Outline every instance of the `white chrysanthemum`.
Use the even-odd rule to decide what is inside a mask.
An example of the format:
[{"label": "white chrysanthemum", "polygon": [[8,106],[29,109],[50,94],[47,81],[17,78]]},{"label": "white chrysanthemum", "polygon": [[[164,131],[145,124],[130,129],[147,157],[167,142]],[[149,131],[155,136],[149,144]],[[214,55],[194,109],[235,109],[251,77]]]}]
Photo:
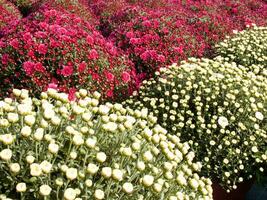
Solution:
[{"label": "white chrysanthemum", "polygon": [[228,126],[229,122],[228,124],[228,119],[226,117],[222,116],[221,115],[218,119],[218,123],[222,128],[226,128],[224,127]]},{"label": "white chrysanthemum", "polygon": [[5,161],[9,161],[11,159],[12,155],[12,151],[9,149],[5,149],[1,151],[0,154],[0,158]]},{"label": "white chrysanthemum", "polygon": [[67,200],[74,200],[76,197],[76,191],[75,190],[71,188],[67,188],[64,193],[64,198]]},{"label": "white chrysanthemum", "polygon": [[104,199],[105,195],[103,191],[99,189],[97,189],[96,191],[95,189],[94,196],[97,200],[101,200]]},{"label": "white chrysanthemum", "polygon": [[255,117],[259,120],[263,120],[264,118],[263,114],[261,112],[257,111],[255,114]]},{"label": "white chrysanthemum", "polygon": [[78,174],[78,170],[75,168],[68,168],[66,171],[66,176],[69,180],[73,180],[77,178]]},{"label": "white chrysanthemum", "polygon": [[42,161],[40,165],[43,172],[48,174],[49,173],[51,172],[52,168],[52,164],[49,162],[45,160],[43,161]]},{"label": "white chrysanthemum", "polygon": [[52,188],[48,185],[44,185],[40,186],[40,193],[42,196],[46,196],[50,195],[50,194],[52,190]]},{"label": "white chrysanthemum", "polygon": [[0,141],[2,141],[5,145],[9,145],[12,144],[15,139],[15,138],[13,135],[9,134],[2,134],[4,135],[0,135]]},{"label": "white chrysanthemum", "polygon": [[87,168],[87,172],[93,175],[93,174],[97,173],[97,172],[99,168],[98,166],[92,163],[89,163]]},{"label": "white chrysanthemum", "polygon": [[16,191],[19,192],[26,192],[26,190],[27,188],[25,183],[18,183],[16,186]]},{"label": "white chrysanthemum", "polygon": [[96,155],[96,160],[101,163],[105,162],[107,157],[105,153],[103,152],[98,152]]},{"label": "white chrysanthemum", "polygon": [[145,175],[142,179],[142,184],[143,182],[144,186],[148,187],[152,185],[154,181],[154,177],[150,175]]},{"label": "white chrysanthemum", "polygon": [[50,143],[48,147],[49,152],[53,154],[56,154],[57,153],[59,149],[59,145],[58,145],[54,143]]},{"label": "white chrysanthemum", "polygon": [[129,194],[131,194],[132,193],[134,188],[133,187],[132,183],[127,182],[123,184],[123,191]]},{"label": "white chrysanthemum", "polygon": [[32,163],[30,166],[30,174],[33,176],[40,176],[42,173],[42,169],[40,165],[36,163]]},{"label": "white chrysanthemum", "polygon": [[123,171],[118,169],[113,169],[112,173],[112,177],[116,180],[118,181],[122,181],[123,179]]},{"label": "white chrysanthemum", "polygon": [[18,173],[20,171],[20,167],[19,163],[12,163],[9,165],[11,172],[16,173]]}]

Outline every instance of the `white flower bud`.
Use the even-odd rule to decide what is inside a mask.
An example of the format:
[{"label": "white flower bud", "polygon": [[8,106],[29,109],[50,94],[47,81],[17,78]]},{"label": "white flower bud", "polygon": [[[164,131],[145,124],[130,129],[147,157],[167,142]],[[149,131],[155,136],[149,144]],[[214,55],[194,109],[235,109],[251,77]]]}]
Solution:
[{"label": "white flower bud", "polygon": [[74,200],[76,197],[76,191],[75,190],[71,188],[67,188],[64,193],[64,196],[65,200]]},{"label": "white flower bud", "polygon": [[104,178],[110,178],[112,174],[112,169],[109,167],[104,167],[103,169],[102,167],[101,174]]},{"label": "white flower bud", "polygon": [[29,126],[24,126],[21,130],[21,135],[25,137],[31,136],[30,135],[32,130],[31,129]]},{"label": "white flower bud", "polygon": [[53,165],[49,162],[45,160],[43,161],[42,161],[40,165],[43,172],[47,174],[51,172],[52,166]]},{"label": "white flower bud", "polygon": [[12,155],[12,151],[9,149],[5,149],[1,151],[0,154],[0,158],[5,161],[9,161],[11,159]]},{"label": "white flower bud", "polygon": [[103,152],[98,152],[96,155],[96,160],[101,163],[105,162],[106,158],[107,158],[106,154]]},{"label": "white flower bud", "polygon": [[90,163],[89,163],[87,168],[87,172],[92,175],[94,175],[96,172],[97,174],[97,172],[99,168],[97,165]]},{"label": "white flower bud", "polygon": [[27,157],[26,155],[26,160],[28,164],[32,164],[34,162],[35,158],[33,156],[29,155]]},{"label": "white flower bud", "polygon": [[123,172],[122,171],[118,169],[114,169],[112,172],[112,176],[115,180],[120,181],[124,180],[123,179]]},{"label": "white flower bud", "polygon": [[133,191],[133,185],[131,183],[127,182],[123,184],[123,191],[129,194],[131,194]]},{"label": "white flower bud", "polygon": [[58,145],[54,143],[50,143],[48,147],[49,152],[53,154],[56,154],[58,152],[59,148],[59,146]]},{"label": "white flower bud", "polygon": [[75,168],[68,168],[66,171],[66,176],[69,180],[73,180],[77,178],[78,174],[78,170]]},{"label": "white flower bud", "polygon": [[30,174],[33,176],[40,176],[42,173],[42,169],[40,165],[36,163],[32,163],[30,166]]},{"label": "white flower bud", "polygon": [[25,183],[18,183],[16,186],[16,191],[19,192],[25,192],[27,188]]},{"label": "white flower bud", "polygon": [[96,191],[95,189],[94,196],[97,200],[101,200],[104,199],[105,195],[103,191],[99,189],[97,189]]},{"label": "white flower bud", "polygon": [[154,181],[154,177],[150,175],[145,175],[142,180],[143,185],[147,187],[151,186],[152,185]]},{"label": "white flower bud", "polygon": [[11,163],[9,166],[12,173],[18,173],[20,170],[20,165],[17,163]]},{"label": "white flower bud", "polygon": [[40,193],[42,196],[46,196],[50,195],[50,194],[52,190],[50,186],[46,185],[42,185],[40,188]]}]

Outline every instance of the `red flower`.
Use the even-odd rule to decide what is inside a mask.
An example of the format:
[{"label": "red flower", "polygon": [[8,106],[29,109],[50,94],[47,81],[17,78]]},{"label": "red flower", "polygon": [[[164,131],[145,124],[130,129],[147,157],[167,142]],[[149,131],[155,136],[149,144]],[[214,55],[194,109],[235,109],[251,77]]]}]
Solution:
[{"label": "red flower", "polygon": [[92,49],[89,54],[88,58],[94,60],[98,59],[99,56],[97,51],[94,49]]},{"label": "red flower", "polygon": [[164,55],[158,55],[158,58],[157,58],[159,62],[163,62],[161,63],[165,62],[166,59]]},{"label": "red flower", "polygon": [[112,73],[108,72],[107,71],[106,76],[107,80],[109,81],[113,81],[114,79],[114,75]]},{"label": "red flower", "polygon": [[112,91],[111,89],[106,92],[107,97],[113,97],[114,93],[113,95],[113,89]]},{"label": "red flower", "polygon": [[38,53],[41,54],[46,54],[47,52],[47,48],[45,44],[39,44],[38,49]]},{"label": "red flower", "polygon": [[89,45],[93,45],[94,41],[93,36],[92,38],[89,34],[86,39],[86,40]]},{"label": "red flower", "polygon": [[76,89],[75,88],[71,88],[69,91],[68,98],[70,101],[74,101],[76,99],[75,92],[76,94]]},{"label": "red flower", "polygon": [[85,71],[86,67],[86,64],[83,60],[83,62],[79,64],[78,68],[78,72],[81,73]]},{"label": "red flower", "polygon": [[129,73],[127,72],[123,72],[122,75],[122,79],[124,83],[128,83],[129,82],[131,78]]},{"label": "red flower", "polygon": [[29,76],[33,75],[35,66],[35,63],[30,61],[27,61],[23,63],[23,68],[27,75]]},{"label": "red flower", "polygon": [[65,65],[61,71],[61,74],[64,76],[69,76],[73,74],[73,67],[68,65],[66,67]]},{"label": "red flower", "polygon": [[18,49],[19,47],[19,43],[17,39],[14,39],[10,41],[10,45],[15,49]]},{"label": "red flower", "polygon": [[39,72],[45,72],[45,68],[42,64],[42,63],[39,62],[35,64],[34,69]]}]

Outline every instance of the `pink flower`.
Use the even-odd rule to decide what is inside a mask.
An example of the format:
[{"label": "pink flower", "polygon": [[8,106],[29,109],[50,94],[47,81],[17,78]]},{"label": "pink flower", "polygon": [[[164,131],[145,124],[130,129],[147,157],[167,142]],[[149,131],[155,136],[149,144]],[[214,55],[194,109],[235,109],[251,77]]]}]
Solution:
[{"label": "pink flower", "polygon": [[131,38],[129,43],[133,45],[138,44],[140,43],[140,39],[138,38]]},{"label": "pink flower", "polygon": [[113,97],[114,93],[113,95],[113,90],[111,89],[106,92],[107,97]]},{"label": "pink flower", "polygon": [[142,56],[140,56],[143,61],[147,61],[150,57],[150,55],[149,51],[145,51],[145,52],[140,55]]},{"label": "pink flower", "polygon": [[19,43],[17,39],[14,39],[10,41],[10,45],[15,49],[18,49],[19,47]]},{"label": "pink flower", "polygon": [[74,101],[76,98],[76,94],[75,96],[76,90],[75,88],[71,88],[69,91],[68,95],[68,99],[71,101]]},{"label": "pink flower", "polygon": [[69,76],[73,74],[73,67],[68,65],[66,67],[65,65],[61,71],[61,74],[64,76]]},{"label": "pink flower", "polygon": [[39,62],[35,64],[34,69],[39,72],[45,72],[45,68],[42,64],[42,63]]},{"label": "pink flower", "polygon": [[166,59],[164,55],[158,55],[158,58],[157,58],[159,62],[160,62],[164,63]]},{"label": "pink flower", "polygon": [[134,37],[134,33],[131,31],[130,31],[126,33],[126,37],[129,38],[133,38]]},{"label": "pink flower", "polygon": [[27,61],[23,63],[23,68],[26,74],[29,76],[33,75],[35,68],[34,70],[35,64],[35,63],[31,61]]},{"label": "pink flower", "polygon": [[95,60],[99,57],[98,52],[94,49],[92,49],[89,54],[88,57],[90,59]]},{"label": "pink flower", "polygon": [[49,83],[48,86],[48,88],[55,89],[57,90],[58,89],[58,85],[54,83]]},{"label": "pink flower", "polygon": [[45,44],[39,44],[38,49],[38,53],[41,54],[46,54],[47,52],[47,48]]},{"label": "pink flower", "polygon": [[82,71],[83,73],[86,68],[86,64],[83,60],[83,62],[79,64],[78,68],[78,72],[82,73]]},{"label": "pink flower", "polygon": [[94,41],[93,36],[92,38],[89,34],[86,39],[86,40],[89,45],[93,45],[94,43]]},{"label": "pink flower", "polygon": [[106,76],[107,80],[109,81],[113,81],[114,79],[114,75],[112,73],[108,72],[107,71]]},{"label": "pink flower", "polygon": [[129,82],[131,78],[129,73],[127,72],[123,72],[122,75],[122,79],[124,83],[128,83]]}]

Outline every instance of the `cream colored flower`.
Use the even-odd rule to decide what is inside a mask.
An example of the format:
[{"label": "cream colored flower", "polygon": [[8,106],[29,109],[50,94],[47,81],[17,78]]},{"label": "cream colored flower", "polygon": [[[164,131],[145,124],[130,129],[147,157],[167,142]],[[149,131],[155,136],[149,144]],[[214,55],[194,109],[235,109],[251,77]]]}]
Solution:
[{"label": "cream colored flower", "polygon": [[67,188],[64,193],[64,196],[65,200],[74,200],[76,197],[76,191],[75,190],[71,188]]},{"label": "cream colored flower", "polygon": [[107,157],[105,153],[103,152],[98,152],[96,156],[96,160],[101,163],[105,162],[105,161]]},{"label": "cream colored flower", "polygon": [[40,165],[43,172],[47,174],[51,172],[52,168],[52,164],[49,162],[45,160],[43,161],[42,162]]},{"label": "cream colored flower", "polygon": [[0,154],[0,158],[5,161],[9,161],[11,159],[12,155],[12,151],[9,149],[5,149],[1,151]]},{"label": "cream colored flower", "polygon": [[18,183],[16,186],[16,191],[19,192],[26,192],[26,190],[27,188],[25,183]]},{"label": "cream colored flower", "polygon": [[36,163],[32,163],[30,166],[30,174],[33,176],[40,176],[42,173],[42,169],[40,165]]},{"label": "cream colored flower", "polygon": [[40,187],[40,193],[42,196],[46,196],[50,195],[50,194],[52,190],[53,189],[49,186],[47,185],[43,185],[41,186]]},{"label": "cream colored flower", "polygon": [[127,194],[131,194],[133,191],[133,187],[132,183],[127,182],[125,183],[124,183],[122,187],[124,192],[129,193]]},{"label": "cream colored flower", "polygon": [[101,200],[104,199],[105,195],[103,191],[99,189],[97,189],[96,191],[95,189],[94,196],[97,200]]},{"label": "cream colored flower", "polygon": [[154,177],[150,175],[145,175],[142,180],[143,185],[147,187],[151,186],[152,185],[154,181]]},{"label": "cream colored flower", "polygon": [[12,163],[9,165],[11,172],[16,173],[18,173],[20,171],[20,167],[19,163]]},{"label": "cream colored flower", "polygon": [[75,168],[68,168],[66,171],[66,177],[71,180],[73,180],[77,178],[78,174],[78,170]]}]

